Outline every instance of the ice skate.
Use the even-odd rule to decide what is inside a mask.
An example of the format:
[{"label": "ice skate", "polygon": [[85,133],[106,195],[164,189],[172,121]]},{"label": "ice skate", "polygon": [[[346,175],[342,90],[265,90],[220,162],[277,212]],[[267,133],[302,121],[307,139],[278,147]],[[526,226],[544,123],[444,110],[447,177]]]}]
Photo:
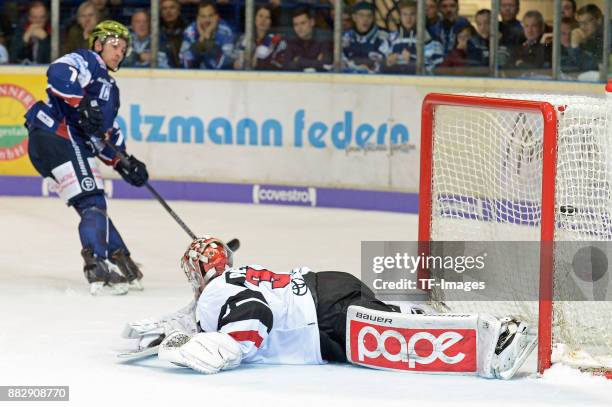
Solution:
[{"label": "ice skate", "polygon": [[501,333],[498,340],[495,351],[495,356],[492,363],[492,367],[495,377],[506,380],[512,378],[518,369],[522,366],[526,359],[536,346],[537,342],[537,335],[528,325],[508,317],[502,320]]},{"label": "ice skate", "polygon": [[92,249],[83,249],[81,253],[85,261],[84,270],[85,276],[90,284],[90,295],[125,295],[128,291],[128,283],[126,279],[115,271],[110,269],[106,261],[94,256]]},{"label": "ice skate", "polygon": [[142,291],[144,288],[141,282],[143,275],[139,267],[123,249],[118,249],[111,254],[110,259],[118,268],[122,275],[127,279],[129,288],[131,290]]}]

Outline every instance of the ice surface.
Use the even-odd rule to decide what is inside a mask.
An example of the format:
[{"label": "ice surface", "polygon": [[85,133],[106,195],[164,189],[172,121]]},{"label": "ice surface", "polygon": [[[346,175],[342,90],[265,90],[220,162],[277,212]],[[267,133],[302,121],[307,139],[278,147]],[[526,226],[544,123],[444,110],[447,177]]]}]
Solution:
[{"label": "ice surface", "polygon": [[[76,231],[78,216],[58,199],[1,197],[0,205],[0,385],[70,385],[70,403],[56,403],[52,405],[168,405],[235,406],[283,406],[330,405],[335,407],[400,405],[405,406],[451,405],[456,406],[612,406],[612,381],[589,376],[564,367],[553,368],[542,378],[532,377],[533,360],[515,380],[507,382],[460,376],[407,374],[379,371],[344,365],[307,366],[245,366],[233,371],[207,376],[164,364],[154,358],[132,363],[120,362],[115,356],[128,345],[119,335],[126,321],[169,313],[190,301],[190,289],[177,262],[190,240],[155,201],[110,200],[109,211],[136,259],[144,265],[145,291],[121,297],[90,297],[81,269],[80,245]],[[411,240],[416,238],[417,217],[401,214],[324,209],[185,202],[171,202],[172,206],[196,233],[217,235],[222,238],[240,237],[242,246],[236,257],[238,263],[260,263],[274,270],[288,270],[294,266],[307,265],[316,270],[341,270],[359,274],[361,240]]]}]

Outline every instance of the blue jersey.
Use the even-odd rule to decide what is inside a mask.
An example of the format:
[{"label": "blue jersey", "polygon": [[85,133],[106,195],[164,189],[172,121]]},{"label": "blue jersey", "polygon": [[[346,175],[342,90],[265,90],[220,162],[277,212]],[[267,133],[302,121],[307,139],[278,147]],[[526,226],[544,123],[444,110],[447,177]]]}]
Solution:
[{"label": "blue jersey", "polygon": [[346,71],[354,73],[374,73],[378,72],[386,57],[389,53],[388,42],[388,33],[374,25],[366,34],[360,34],[354,29],[344,33],[342,40],[343,54],[343,61]]},{"label": "blue jersey", "polygon": [[232,67],[234,51],[234,33],[227,23],[222,20],[220,20],[213,38],[202,42],[200,40],[196,21],[186,28],[183,34],[183,40],[179,56],[180,63],[184,68],[195,69],[229,69]]},{"label": "blue jersey", "polygon": [[[80,49],[72,53],[66,54],[52,63],[47,70],[47,86],[46,90],[48,97],[47,104],[39,101],[30,108],[26,114],[26,127],[31,128],[40,128],[49,131],[87,148],[108,164],[113,164],[117,160],[115,152],[103,142],[102,136],[105,136],[120,149],[124,150],[124,139],[117,123],[116,118],[120,105],[120,100],[119,90],[114,79],[110,75],[104,62],[98,54],[90,50]],[[79,115],[77,108],[84,95],[96,98],[103,115],[103,125],[100,134],[86,134],[78,124]]]},{"label": "blue jersey", "polygon": [[[415,29],[407,30],[400,26],[398,31],[392,32],[389,37],[389,43],[390,53],[394,53],[399,55],[397,63],[398,71],[405,71],[405,73],[415,73],[416,69],[417,49],[417,34]],[[425,31],[424,60],[424,65],[425,69],[428,73],[432,72],[434,68],[442,63],[444,58],[442,46],[438,41],[432,40],[429,34]],[[403,53],[405,50],[409,52],[409,60],[404,60]]]},{"label": "blue jersey", "polygon": [[450,23],[443,19],[439,19],[438,22],[428,27],[429,33],[433,39],[438,41],[442,44],[444,55],[448,55],[455,47],[457,34],[464,28],[470,25],[469,21],[463,17],[458,17],[454,22]]}]

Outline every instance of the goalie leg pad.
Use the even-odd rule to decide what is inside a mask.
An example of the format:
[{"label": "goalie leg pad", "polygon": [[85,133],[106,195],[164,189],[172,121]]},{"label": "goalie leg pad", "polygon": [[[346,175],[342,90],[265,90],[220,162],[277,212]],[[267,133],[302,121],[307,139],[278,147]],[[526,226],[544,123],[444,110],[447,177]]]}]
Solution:
[{"label": "goalie leg pad", "polygon": [[486,314],[439,314],[419,315],[378,311],[356,306],[350,306],[347,315],[347,341],[346,346],[347,358],[351,363],[378,369],[430,373],[448,373],[471,375],[477,374],[487,378],[508,379],[512,377],[534,348],[538,337],[525,323],[521,323],[511,318],[498,319]]},{"label": "goalie leg pad", "polygon": [[346,346],[347,360],[358,365],[387,370],[435,373],[456,373],[473,375],[478,373],[477,358],[478,344],[477,315],[464,314],[460,315],[442,314],[420,315],[371,310],[363,307],[350,306],[347,313],[347,341]]}]

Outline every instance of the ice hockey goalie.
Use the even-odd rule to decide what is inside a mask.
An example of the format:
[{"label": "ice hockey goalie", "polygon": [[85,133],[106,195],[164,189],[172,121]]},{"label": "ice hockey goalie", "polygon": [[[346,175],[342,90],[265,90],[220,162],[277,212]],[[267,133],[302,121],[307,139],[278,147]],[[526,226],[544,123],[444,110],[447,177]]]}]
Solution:
[{"label": "ice hockey goalie", "polygon": [[372,368],[411,372],[464,374],[503,379],[510,379],[536,345],[536,336],[527,325],[511,318],[498,319],[484,314],[427,314],[423,308],[414,304],[391,305],[378,300],[367,286],[351,274],[334,271],[313,272],[307,267],[296,268],[287,273],[277,273],[258,265],[233,267],[233,253],[220,239],[205,237],[194,240],[183,255],[181,265],[194,290],[195,298],[187,307],[167,316],[128,323],[122,335],[137,342],[138,347],[133,356],[157,354],[160,359],[207,374],[235,368],[244,363],[293,364],[320,364],[328,362],[347,362]]}]

